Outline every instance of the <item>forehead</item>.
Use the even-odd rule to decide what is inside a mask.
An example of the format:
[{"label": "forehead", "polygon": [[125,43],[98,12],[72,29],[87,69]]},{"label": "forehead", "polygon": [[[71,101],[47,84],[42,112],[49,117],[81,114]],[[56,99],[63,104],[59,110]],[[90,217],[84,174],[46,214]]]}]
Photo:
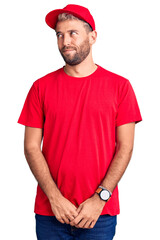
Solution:
[{"label": "forehead", "polygon": [[63,21],[58,21],[56,27],[55,31],[58,32],[63,32],[74,29],[75,30],[80,31],[78,32],[83,32],[85,31],[84,24],[82,21],[78,20],[65,20]]}]

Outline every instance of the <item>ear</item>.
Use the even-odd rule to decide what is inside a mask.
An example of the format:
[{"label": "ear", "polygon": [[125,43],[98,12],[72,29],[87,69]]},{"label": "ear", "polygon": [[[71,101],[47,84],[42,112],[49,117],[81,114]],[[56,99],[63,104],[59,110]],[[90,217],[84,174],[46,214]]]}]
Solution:
[{"label": "ear", "polygon": [[92,46],[96,41],[97,37],[97,33],[95,29],[94,31],[90,32],[89,33],[89,42]]}]

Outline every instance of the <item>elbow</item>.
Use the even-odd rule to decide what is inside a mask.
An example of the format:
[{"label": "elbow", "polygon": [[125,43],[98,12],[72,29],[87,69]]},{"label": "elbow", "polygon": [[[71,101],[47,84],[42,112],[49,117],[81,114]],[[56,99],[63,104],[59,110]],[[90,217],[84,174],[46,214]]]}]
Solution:
[{"label": "elbow", "polygon": [[29,146],[24,144],[24,153],[25,157],[32,155],[40,151],[41,151],[40,147],[36,145],[29,145]]},{"label": "elbow", "polygon": [[117,143],[116,148],[116,152],[121,152],[122,154],[126,154],[130,156],[131,158],[133,151],[133,144],[127,144]]}]

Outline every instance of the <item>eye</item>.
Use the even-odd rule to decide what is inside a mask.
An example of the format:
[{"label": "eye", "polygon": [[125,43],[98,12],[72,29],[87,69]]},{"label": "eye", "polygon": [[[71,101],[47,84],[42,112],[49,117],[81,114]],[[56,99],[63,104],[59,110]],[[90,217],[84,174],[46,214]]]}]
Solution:
[{"label": "eye", "polygon": [[72,30],[71,35],[76,35],[77,33],[73,31]]},{"label": "eye", "polygon": [[62,34],[57,34],[57,38],[58,38],[62,37]]}]

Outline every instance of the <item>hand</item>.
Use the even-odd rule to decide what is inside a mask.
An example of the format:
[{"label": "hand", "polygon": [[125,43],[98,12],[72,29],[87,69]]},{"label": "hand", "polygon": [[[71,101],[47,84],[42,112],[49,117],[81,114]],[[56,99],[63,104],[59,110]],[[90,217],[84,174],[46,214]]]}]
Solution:
[{"label": "hand", "polygon": [[70,225],[74,226],[78,228],[93,228],[97,221],[101,213],[106,202],[100,199],[100,198],[96,192],[92,197],[86,200],[82,203],[79,206],[77,210],[78,215],[75,219],[70,222]]},{"label": "hand", "polygon": [[61,223],[65,223],[69,224],[74,218],[78,216],[78,212],[76,211],[77,209],[74,204],[73,204],[67,199],[62,195],[60,195],[56,198],[55,198],[53,202],[50,202],[52,210],[57,220],[61,222]]}]

